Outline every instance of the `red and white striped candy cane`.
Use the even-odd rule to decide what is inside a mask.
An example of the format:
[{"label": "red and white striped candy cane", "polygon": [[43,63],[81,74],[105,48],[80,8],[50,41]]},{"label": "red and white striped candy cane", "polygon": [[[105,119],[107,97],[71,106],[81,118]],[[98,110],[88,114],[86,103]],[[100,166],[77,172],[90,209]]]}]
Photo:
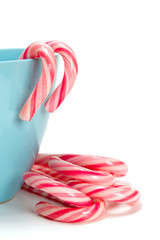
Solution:
[{"label": "red and white striped candy cane", "polygon": [[104,201],[99,199],[95,199],[93,205],[88,207],[77,208],[59,207],[58,207],[47,202],[41,202],[37,203],[35,207],[35,211],[40,215],[51,220],[55,220],[55,221],[71,223],[82,222],[88,222],[95,221],[103,216],[103,215],[106,210],[106,205]]},{"label": "red and white striped candy cane", "polygon": [[38,154],[37,158],[35,160],[35,164],[39,164],[44,166],[48,166],[48,161],[51,156],[59,157],[61,159],[74,164],[77,165],[93,170],[97,170],[101,171],[108,172],[114,176],[116,177],[120,177],[125,176],[128,170],[128,168],[125,163],[119,160],[113,158],[97,156],[87,155],[66,154],[65,154]]},{"label": "red and white striped candy cane", "polygon": [[92,200],[87,196],[83,193],[64,184],[47,177],[41,174],[36,173],[32,172],[26,172],[24,175],[24,182],[28,185],[32,187],[50,194],[61,200],[73,205],[80,207],[89,206],[92,204]]},{"label": "red and white striped candy cane", "polygon": [[76,77],[78,72],[78,67],[76,58],[75,54],[71,48],[66,44],[62,42],[55,40],[54,41],[50,41],[46,43],[52,48],[54,52],[59,54],[63,57],[64,63],[64,74],[63,79],[62,81],[48,99],[45,104],[46,110],[49,112],[54,112],[60,105],[68,94],[72,88],[75,82]]},{"label": "red and white striped candy cane", "polygon": [[97,198],[113,202],[122,203],[132,204],[137,202],[139,200],[140,196],[139,192],[136,190],[132,188],[121,185],[117,185],[105,187],[106,186],[95,185],[88,183],[81,182],[76,180],[70,180],[67,184],[71,187],[76,189],[84,193],[88,196],[92,198]]},{"label": "red and white striped candy cane", "polygon": [[51,156],[49,161],[48,164],[50,167],[58,172],[67,176],[74,179],[82,180],[82,181],[96,184],[101,185],[113,185],[114,183],[114,177],[110,174],[106,172],[95,171],[76,165],[73,164],[62,160],[57,157],[53,156]]},{"label": "red and white striped candy cane", "polygon": [[113,158],[97,156],[87,155],[66,154],[57,154],[54,156],[56,156],[66,161],[80,166],[85,167],[92,170],[96,170],[108,172],[115,176],[116,177],[120,177],[126,175],[128,168],[125,163],[119,160]]},{"label": "red and white striped candy cane", "polygon": [[20,112],[20,118],[26,121],[30,121],[34,115],[38,108],[46,98],[50,91],[55,77],[56,69],[56,58],[54,53],[52,49],[48,44],[41,42],[38,42],[31,44],[22,54],[19,59],[37,58],[41,58],[42,62],[42,73],[40,78],[34,89],[22,108]]}]

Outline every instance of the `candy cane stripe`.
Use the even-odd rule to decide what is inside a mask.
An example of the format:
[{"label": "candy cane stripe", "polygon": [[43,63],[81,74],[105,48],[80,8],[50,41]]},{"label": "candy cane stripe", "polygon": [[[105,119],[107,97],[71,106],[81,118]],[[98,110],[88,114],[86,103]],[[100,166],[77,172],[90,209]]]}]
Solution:
[{"label": "candy cane stripe", "polygon": [[44,202],[40,202],[35,206],[35,210],[38,214],[43,216],[51,220],[53,220],[63,222],[87,222],[94,221],[101,217],[106,209],[106,205],[103,200],[96,200],[93,204],[92,206],[80,208],[81,209],[74,208],[62,207],[58,207],[50,203]]},{"label": "candy cane stripe", "polygon": [[[54,53],[51,47],[47,44],[41,42],[38,42],[31,44],[22,54],[19,59],[34,58],[38,58],[40,57],[42,61],[42,74],[36,86],[22,108],[19,115],[22,120],[30,121],[34,115],[38,108],[43,102],[49,93],[50,90],[54,80],[56,72],[56,58]],[[42,92],[43,89],[43,94]]]},{"label": "candy cane stripe", "polygon": [[116,159],[110,158],[101,157],[97,156],[85,155],[64,154],[56,154],[55,157],[59,157],[61,159],[66,161],[80,166],[85,167],[92,170],[96,170],[108,172],[112,174],[117,177],[119,177],[123,176],[127,173],[128,169],[125,163]]},{"label": "candy cane stripe", "polygon": [[139,192],[136,190],[122,185],[110,186],[105,187],[105,186],[94,185],[89,183],[83,183],[77,180],[71,180],[67,182],[69,186],[78,190],[84,193],[88,196],[92,198],[98,198],[103,199],[108,201],[117,202],[130,203],[134,203],[138,201],[140,196],[139,197]]},{"label": "candy cane stripe", "polygon": [[[46,43],[51,47],[55,53],[59,53],[62,57],[64,61],[64,65],[65,67],[63,79],[62,81],[48,99],[45,104],[46,109],[50,112],[54,112],[60,105],[68,94],[72,88],[74,84],[78,71],[78,67],[76,57],[75,59],[75,55],[72,49],[68,47],[68,45],[58,41],[51,41]],[[74,73],[74,74],[71,73],[75,72]],[[56,105],[55,103],[56,101]]]},{"label": "candy cane stripe", "polygon": [[[70,204],[74,204],[76,206],[88,206],[92,204],[92,200],[84,194],[80,192],[77,190],[73,189],[66,185],[49,178],[48,178],[37,173],[30,172],[26,172],[24,175],[24,179],[25,183],[32,187],[36,188],[40,190],[48,193],[60,199],[61,200],[65,201]],[[38,180],[39,177],[39,182]]]},{"label": "candy cane stripe", "polygon": [[48,163],[50,167],[54,169],[58,172],[70,177],[78,179],[84,181],[105,185],[113,185],[114,181],[113,176],[108,173],[101,172],[95,171],[90,170],[67,162],[62,160],[57,157],[50,157],[49,163]]}]

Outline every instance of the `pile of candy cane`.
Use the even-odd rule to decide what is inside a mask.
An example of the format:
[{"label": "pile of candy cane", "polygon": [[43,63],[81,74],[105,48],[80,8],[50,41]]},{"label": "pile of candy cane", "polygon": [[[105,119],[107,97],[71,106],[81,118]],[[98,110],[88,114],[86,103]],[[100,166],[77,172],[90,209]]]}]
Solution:
[{"label": "pile of candy cane", "polygon": [[[126,175],[128,169],[124,162],[111,158],[86,155],[62,154],[39,154],[36,158],[34,163],[30,171],[24,174],[24,180],[23,189],[40,195],[49,199],[59,201],[65,205],[62,207],[54,205],[45,201],[37,203],[34,210],[40,215],[49,219],[62,222],[88,222],[97,220],[103,215],[106,209],[106,201],[134,204],[138,201],[140,196],[138,191],[132,188],[122,185],[116,184],[115,177],[121,177]],[[37,42],[30,45],[23,53],[19,59],[36,58],[41,58],[42,62],[42,74],[35,88],[24,105],[20,113],[21,119],[28,121],[30,121],[39,107],[47,97],[51,89],[56,72],[56,60],[55,53],[59,53],[63,57],[65,69],[63,79],[54,92],[50,95],[45,104],[46,111],[52,112],[56,110],[60,105],[73,87],[78,71],[76,57],[72,49],[67,45],[58,41],[52,41],[47,43]]]}]

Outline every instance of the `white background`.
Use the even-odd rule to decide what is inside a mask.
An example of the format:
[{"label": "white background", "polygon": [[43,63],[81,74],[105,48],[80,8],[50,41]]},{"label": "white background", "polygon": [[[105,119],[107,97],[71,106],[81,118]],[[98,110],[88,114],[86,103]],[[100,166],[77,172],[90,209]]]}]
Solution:
[{"label": "white background", "polygon": [[60,40],[70,45],[75,51],[79,66],[79,73],[74,88],[60,108],[51,116],[40,152],[51,153],[74,153],[100,155],[113,157],[125,161],[129,168],[129,172],[123,180],[130,184],[141,192],[141,202],[133,208],[120,204],[109,205],[105,218],[98,222],[87,224],[66,224],[47,220],[36,215],[33,211],[34,205],[42,198],[21,190],[13,200],[0,205],[0,239],[46,239],[87,239],[121,239],[126,240],[131,239],[159,239],[160,235],[159,231],[160,205],[159,189],[160,153],[160,46],[160,1],[137,0],[133,1],[116,0],[112,1],[103,0],[95,1],[82,1],[63,0],[51,1],[47,0],[15,1],[1,1],[0,6],[0,48],[25,47],[35,41],[47,41],[55,39]]}]

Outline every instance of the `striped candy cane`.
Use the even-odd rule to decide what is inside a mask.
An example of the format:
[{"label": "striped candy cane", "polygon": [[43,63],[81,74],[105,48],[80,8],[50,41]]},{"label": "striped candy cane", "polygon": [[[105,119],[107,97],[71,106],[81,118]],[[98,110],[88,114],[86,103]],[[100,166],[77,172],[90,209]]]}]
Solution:
[{"label": "striped candy cane", "polygon": [[31,44],[22,54],[19,59],[37,58],[41,58],[42,62],[42,73],[40,78],[34,89],[22,108],[20,112],[20,117],[22,120],[29,121],[31,120],[38,108],[42,103],[45,99],[49,93],[53,83],[55,77],[56,69],[56,58],[54,53],[52,49],[49,45],[42,42],[38,42]]},{"label": "striped candy cane", "polygon": [[49,112],[54,112],[60,105],[68,94],[72,88],[75,82],[76,77],[78,72],[78,67],[76,58],[75,54],[71,48],[69,46],[62,42],[58,41],[54,40],[56,41],[50,41],[46,43],[52,48],[55,53],[59,53],[63,58],[64,62],[64,74],[63,79],[62,81],[48,99],[45,104],[46,110]]},{"label": "striped candy cane", "polygon": [[35,164],[39,164],[44,166],[48,166],[48,162],[51,156],[52,157],[58,157],[61,159],[71,163],[77,165],[93,170],[97,170],[101,171],[108,172],[114,176],[116,177],[120,177],[125,176],[128,170],[128,168],[125,163],[119,160],[113,158],[97,156],[87,155],[66,154],[38,154],[37,158],[35,160]]},{"label": "striped candy cane", "polygon": [[84,155],[66,154],[58,154],[54,155],[66,161],[80,166],[85,167],[92,170],[97,170],[111,173],[113,175],[116,177],[120,177],[126,175],[128,168],[125,163],[119,160],[107,157],[96,156],[88,155]]},{"label": "striped candy cane", "polygon": [[71,188],[68,186],[64,184],[59,182],[40,174],[32,172],[26,172],[24,175],[24,182],[28,185],[32,187],[45,192],[52,195],[61,200],[73,205],[80,207],[89,206],[92,204],[92,200],[89,197],[75,189]]},{"label": "striped candy cane", "polygon": [[58,207],[47,202],[41,202],[37,203],[35,207],[35,211],[40,215],[51,220],[55,220],[55,221],[71,223],[80,222],[89,222],[94,221],[98,219],[103,216],[103,215],[106,210],[106,205],[104,201],[99,199],[95,199],[93,205],[89,206],[90,207],[74,208],[62,207]]},{"label": "striped candy cane", "polygon": [[90,170],[86,168],[75,165],[62,160],[57,157],[50,157],[50,159],[48,163],[50,167],[51,168],[62,174],[63,174],[71,178],[72,178],[96,184],[105,185],[113,185],[114,183],[114,179],[112,175],[106,172],[102,172]]},{"label": "striped candy cane", "polygon": [[88,183],[81,182],[76,180],[70,180],[67,184],[71,187],[76,189],[84,193],[91,198],[97,198],[113,202],[122,203],[133,204],[137,202],[139,200],[140,196],[139,192],[137,190],[121,185],[117,185],[105,187],[106,186],[95,185]]}]

